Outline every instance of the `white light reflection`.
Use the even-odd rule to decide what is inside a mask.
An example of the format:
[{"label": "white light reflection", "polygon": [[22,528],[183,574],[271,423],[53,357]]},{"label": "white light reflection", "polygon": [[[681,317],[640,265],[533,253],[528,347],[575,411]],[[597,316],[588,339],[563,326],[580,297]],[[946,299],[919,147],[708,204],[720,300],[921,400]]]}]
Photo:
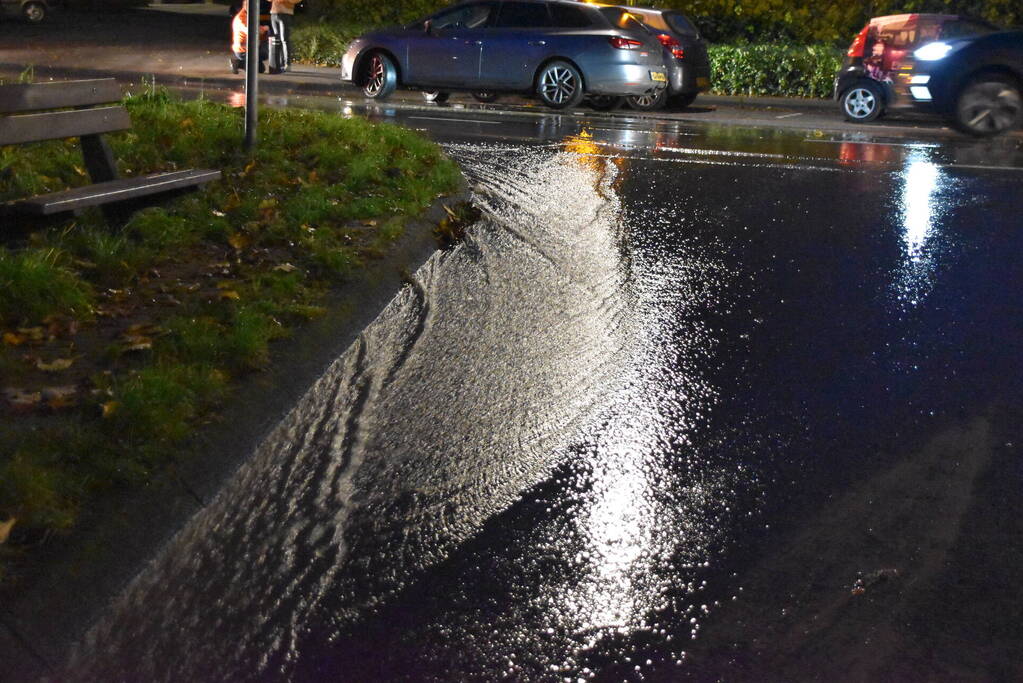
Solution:
[{"label": "white light reflection", "polygon": [[916,306],[925,298],[933,286],[936,246],[934,242],[937,222],[940,216],[940,209],[937,199],[945,182],[944,172],[922,152],[914,151],[908,156],[905,169],[902,174],[903,184],[901,199],[901,211],[903,259],[898,280],[896,298],[905,306]]}]

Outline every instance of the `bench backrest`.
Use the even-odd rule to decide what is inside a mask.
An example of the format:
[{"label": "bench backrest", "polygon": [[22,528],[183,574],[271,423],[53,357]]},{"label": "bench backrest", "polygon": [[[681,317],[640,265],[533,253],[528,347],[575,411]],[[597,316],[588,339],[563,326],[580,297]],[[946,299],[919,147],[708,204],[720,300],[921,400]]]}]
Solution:
[{"label": "bench backrest", "polygon": [[[90,80],[29,84],[0,85],[0,115],[0,142],[0,146],[71,137],[91,136],[131,128],[131,122],[127,111],[121,106],[95,106],[119,101],[122,95],[114,79],[95,79]],[[63,111],[45,111],[66,108],[76,108]]]}]

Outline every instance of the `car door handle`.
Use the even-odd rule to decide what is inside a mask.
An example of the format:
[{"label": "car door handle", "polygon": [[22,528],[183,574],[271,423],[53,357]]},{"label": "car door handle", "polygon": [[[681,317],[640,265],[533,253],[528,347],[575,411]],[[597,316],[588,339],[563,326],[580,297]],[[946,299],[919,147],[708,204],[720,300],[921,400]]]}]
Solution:
[{"label": "car door handle", "polygon": [[547,41],[541,40],[537,41],[532,41],[528,42],[529,47],[530,46],[545,46]]}]

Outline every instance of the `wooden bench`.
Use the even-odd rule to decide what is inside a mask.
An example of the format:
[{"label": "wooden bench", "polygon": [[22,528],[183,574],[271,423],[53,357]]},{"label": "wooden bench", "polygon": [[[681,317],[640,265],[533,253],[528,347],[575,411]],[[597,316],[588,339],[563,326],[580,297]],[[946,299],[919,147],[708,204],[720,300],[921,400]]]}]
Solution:
[{"label": "wooden bench", "polygon": [[109,220],[119,220],[125,216],[124,210],[142,198],[174,191],[184,191],[221,178],[220,170],[192,169],[159,173],[119,179],[114,158],[103,134],[132,128],[127,109],[119,105],[109,106],[122,98],[115,79],[96,79],[78,81],[5,85],[0,87],[0,146],[21,144],[74,137],[79,137],[85,167],[93,184],[85,186],[0,204],[0,215],[48,216],[95,206],[101,207]]}]

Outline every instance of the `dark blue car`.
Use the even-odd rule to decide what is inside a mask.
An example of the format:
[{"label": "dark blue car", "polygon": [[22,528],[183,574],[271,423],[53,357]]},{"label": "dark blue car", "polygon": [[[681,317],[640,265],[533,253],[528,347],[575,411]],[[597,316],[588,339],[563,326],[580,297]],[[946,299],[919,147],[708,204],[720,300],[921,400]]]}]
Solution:
[{"label": "dark blue car", "polygon": [[399,87],[437,92],[440,98],[450,91],[534,93],[545,105],[560,109],[576,105],[586,96],[620,96],[653,94],[666,87],[665,49],[655,36],[623,8],[579,3],[566,0],[480,0],[454,6],[408,26],[377,31],[358,38],[349,47],[342,61],[342,77],[360,87],[368,98],[384,98]]}]

